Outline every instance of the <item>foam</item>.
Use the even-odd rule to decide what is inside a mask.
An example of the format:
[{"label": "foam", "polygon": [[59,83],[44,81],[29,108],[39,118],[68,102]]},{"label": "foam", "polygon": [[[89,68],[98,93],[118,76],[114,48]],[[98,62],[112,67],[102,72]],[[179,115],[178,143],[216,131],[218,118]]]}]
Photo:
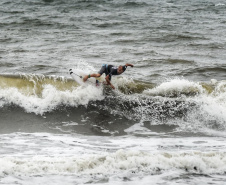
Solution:
[{"label": "foam", "polygon": [[5,174],[16,175],[31,175],[72,174],[91,175],[99,174],[108,175],[124,173],[129,174],[150,173],[155,174],[161,171],[178,170],[189,171],[194,173],[211,174],[223,174],[226,169],[226,154],[222,152],[161,152],[151,153],[138,151],[119,150],[115,152],[102,155],[96,155],[69,156],[65,157],[61,156],[34,156],[29,158],[25,157],[1,157],[0,160],[1,165],[0,174],[1,176]]},{"label": "foam", "polygon": [[[97,100],[101,100],[104,98],[103,95],[102,90],[101,88],[97,88],[90,85],[84,87],[82,86],[76,87],[71,90],[67,90],[63,91],[57,89],[53,85],[47,84],[48,85],[43,85],[43,89],[40,95],[32,94],[34,95],[27,95],[21,92],[16,88],[12,88],[0,89],[0,99],[4,100],[5,105],[6,104],[13,104],[21,107],[25,109],[27,113],[28,112],[31,113],[32,112],[36,114],[43,114],[46,112],[52,111],[60,105],[71,106],[86,105],[90,102],[88,101]],[[2,104],[3,107],[3,101],[1,104]]]},{"label": "foam", "polygon": [[152,131],[144,127],[143,127],[142,123],[138,123],[136,124],[135,124],[132,126],[124,130],[126,132],[131,134],[135,134],[150,135],[148,136],[153,135],[160,135],[159,133],[155,132]]},{"label": "foam", "polygon": [[168,82],[164,82],[158,86],[152,89],[145,90],[143,93],[149,95],[170,96],[177,96],[182,94],[187,95],[200,93],[204,93],[205,91],[200,84],[186,80],[187,79],[173,79],[171,80],[166,81]]},{"label": "foam", "polygon": [[[170,111],[179,111],[184,109],[186,114],[180,119],[168,119],[164,124],[174,124],[179,126],[178,131],[195,132],[206,132],[211,135],[218,134],[222,135],[222,133],[218,133],[215,131],[222,131],[226,130],[226,81],[221,81],[211,80],[210,84],[201,85],[201,83],[195,82],[191,82],[187,80],[183,79],[173,79],[168,81],[167,81],[152,89],[145,90],[143,94],[149,95],[159,99],[159,105],[162,102],[167,101],[171,102],[169,107]],[[151,106],[143,107],[141,114],[148,112]],[[207,91],[203,86],[211,87],[212,91]],[[173,106],[177,101],[182,102],[179,106]],[[158,105],[151,107],[153,112],[157,106]],[[153,124],[155,120],[152,119],[151,123]],[[144,114],[143,118],[148,121],[145,116]],[[212,133],[209,131],[212,129]]]},{"label": "foam", "polygon": [[1,166],[0,171],[0,176],[4,176],[4,174],[13,175],[21,175],[25,176],[34,175],[87,175],[91,176],[100,174],[107,176],[125,174],[126,176],[135,175],[139,175],[164,173],[167,171],[178,171],[207,174],[223,174],[226,169],[226,160],[225,139],[221,138],[176,138],[152,138],[151,140],[146,138],[126,137],[103,137],[71,135],[57,135],[41,133],[29,134],[14,133],[12,134],[1,135],[0,142],[2,145],[2,151],[0,159]]},{"label": "foam", "polygon": [[24,180],[27,182],[34,182],[39,180],[49,182],[49,179],[56,179],[62,183],[62,179],[69,180],[74,180],[74,184],[80,182],[80,184],[105,181],[110,182],[110,184],[116,184],[126,179],[130,182],[148,181],[149,177],[164,181],[166,177],[188,174],[200,176],[211,175],[211,176],[224,175],[226,168],[226,158],[225,139],[216,137],[178,138],[135,137],[131,136],[111,137],[62,134],[36,133],[32,134],[20,133],[14,133],[10,134],[5,134],[0,136],[1,151],[0,160],[1,165],[0,170],[1,182],[10,182],[15,181],[19,182]]},{"label": "foam", "polygon": [[215,4],[215,6],[225,6],[225,4],[221,3],[217,3],[219,4]]},{"label": "foam", "polygon": [[226,82],[224,81],[220,81],[216,86],[214,91],[209,95],[204,94],[194,99],[199,106],[200,104],[200,111],[203,115],[203,119],[204,117],[207,123],[207,120],[212,120],[214,126],[214,123],[218,124],[219,130],[224,129],[225,131],[226,127],[226,123],[225,125],[226,117]]}]

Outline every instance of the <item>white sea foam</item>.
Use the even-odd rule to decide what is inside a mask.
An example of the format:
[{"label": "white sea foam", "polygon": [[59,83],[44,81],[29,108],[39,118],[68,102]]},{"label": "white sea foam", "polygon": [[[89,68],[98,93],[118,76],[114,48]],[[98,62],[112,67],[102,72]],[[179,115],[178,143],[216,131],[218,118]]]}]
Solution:
[{"label": "white sea foam", "polygon": [[0,98],[1,100],[2,98],[1,105],[6,104],[11,104],[11,103],[19,106],[23,108],[28,112],[32,112],[38,114],[42,114],[46,112],[51,111],[60,105],[70,106],[87,105],[89,101],[94,100],[99,100],[103,99],[103,95],[102,90],[103,89],[94,87],[92,85],[84,86],[80,86],[70,91],[71,90],[62,91],[57,89],[53,85],[47,84],[49,85],[43,85],[43,89],[40,95],[32,94],[34,95],[28,95],[21,92],[20,91],[20,90],[16,88],[12,88],[0,89]]},{"label": "white sea foam", "polygon": [[223,3],[217,3],[219,4],[215,4],[215,6],[225,6],[225,4]]},{"label": "white sea foam", "polygon": [[200,93],[204,93],[205,91],[200,84],[195,82],[189,81],[185,79],[172,79],[162,83],[158,86],[152,89],[145,90],[143,93],[145,94],[152,95],[169,96],[171,96],[183,94]]},{"label": "white sea foam", "polygon": [[2,147],[0,158],[1,165],[0,170],[0,176],[10,175],[15,176],[60,175],[71,175],[82,176],[90,178],[98,177],[100,174],[105,177],[109,178],[115,175],[119,177],[124,176],[128,178],[134,176],[145,177],[147,173],[154,175],[171,171],[183,171],[183,173],[212,174],[223,174],[226,169],[226,156],[225,143],[224,139],[211,138],[178,138],[176,141],[175,138],[152,138],[151,142],[145,138],[121,137],[116,138],[106,137],[84,136],[56,135],[41,133],[43,134],[27,134],[13,133],[15,134],[1,135],[0,140]]},{"label": "white sea foam", "polygon": [[226,128],[226,83],[225,81],[221,81],[215,85],[215,87],[214,91],[210,94],[199,94],[201,95],[194,97],[196,98],[191,98],[196,104],[200,106],[199,112],[193,112],[193,117],[201,116],[203,120],[202,119],[203,123],[201,127],[208,125],[208,128],[214,127],[218,127],[218,130],[225,130]]},{"label": "white sea foam", "polygon": [[61,183],[68,182],[68,184],[87,183],[102,183],[106,181],[113,184],[128,180],[135,183],[139,181],[145,184],[151,178],[165,182],[165,178],[168,178],[172,176],[176,177],[182,175],[190,174],[218,176],[224,175],[226,168],[226,158],[225,139],[212,137],[208,138],[154,138],[142,138],[130,136],[114,137],[89,136],[73,135],[60,135],[44,133],[27,134],[25,133],[14,133],[0,136],[1,151],[0,160],[1,165],[0,170],[1,182],[5,182],[11,183],[15,181],[20,182],[24,182],[28,180],[36,182],[41,182],[45,181],[51,184],[49,179],[55,179],[53,182]]},{"label": "white sea foam", "polygon": [[151,173],[155,174],[160,171],[177,170],[181,170],[206,174],[221,174],[225,172],[226,168],[226,153],[222,152],[198,152],[200,151],[192,152],[160,152],[151,153],[139,151],[118,150],[117,152],[100,155],[91,155],[59,157],[57,156],[35,156],[27,158],[28,157],[1,157],[0,160],[1,166],[0,175],[8,174],[15,175],[36,175],[67,174],[99,174],[108,175],[124,173],[136,174],[137,173]]},{"label": "white sea foam", "polygon": [[[213,135],[216,134],[216,130],[221,131],[226,129],[226,81],[216,81],[211,81],[212,86],[213,90],[209,93],[199,82],[192,82],[187,80],[181,79],[173,79],[161,84],[153,89],[144,90],[144,94],[155,96],[169,101],[172,99],[167,97],[173,96],[175,101],[180,100],[178,101],[183,101],[189,105],[191,103],[195,106],[188,109],[185,119],[181,119],[169,120],[169,122],[177,125],[180,127],[177,129],[184,131],[200,132],[207,131],[211,135],[210,131],[213,127]],[[187,96],[185,95],[192,93],[192,91],[196,95]],[[218,134],[222,135],[221,133]]]}]

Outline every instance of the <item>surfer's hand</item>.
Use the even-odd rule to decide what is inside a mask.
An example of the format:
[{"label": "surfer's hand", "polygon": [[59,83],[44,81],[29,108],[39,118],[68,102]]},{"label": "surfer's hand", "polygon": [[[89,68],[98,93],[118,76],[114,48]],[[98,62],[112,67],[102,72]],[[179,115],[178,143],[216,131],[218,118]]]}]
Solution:
[{"label": "surfer's hand", "polygon": [[126,63],[126,66],[134,67],[134,65],[132,64]]}]

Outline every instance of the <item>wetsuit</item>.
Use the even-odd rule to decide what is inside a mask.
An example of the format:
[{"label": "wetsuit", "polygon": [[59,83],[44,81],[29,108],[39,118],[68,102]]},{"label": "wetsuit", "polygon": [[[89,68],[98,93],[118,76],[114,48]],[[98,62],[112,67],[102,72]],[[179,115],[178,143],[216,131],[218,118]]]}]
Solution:
[{"label": "wetsuit", "polygon": [[[112,65],[103,64],[99,72],[98,72],[101,76],[104,72],[106,76],[109,75],[109,80],[111,80],[111,76],[114,75],[119,75],[117,72],[117,70],[118,68]],[[126,65],[124,66],[123,67],[123,71],[125,71],[127,67]]]}]

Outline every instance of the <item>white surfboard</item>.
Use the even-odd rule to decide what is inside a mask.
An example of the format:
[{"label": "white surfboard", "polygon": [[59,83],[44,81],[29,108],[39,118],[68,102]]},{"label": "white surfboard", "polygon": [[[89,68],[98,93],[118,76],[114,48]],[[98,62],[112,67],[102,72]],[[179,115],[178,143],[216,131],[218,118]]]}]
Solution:
[{"label": "white surfboard", "polygon": [[72,78],[80,85],[87,85],[85,84],[89,85],[87,84],[91,85],[90,84],[97,86],[101,85],[102,83],[97,80],[97,79],[93,77],[89,78],[85,83],[83,80],[83,79],[87,74],[88,76],[88,74],[81,70],[77,69],[70,69],[69,72]]}]

